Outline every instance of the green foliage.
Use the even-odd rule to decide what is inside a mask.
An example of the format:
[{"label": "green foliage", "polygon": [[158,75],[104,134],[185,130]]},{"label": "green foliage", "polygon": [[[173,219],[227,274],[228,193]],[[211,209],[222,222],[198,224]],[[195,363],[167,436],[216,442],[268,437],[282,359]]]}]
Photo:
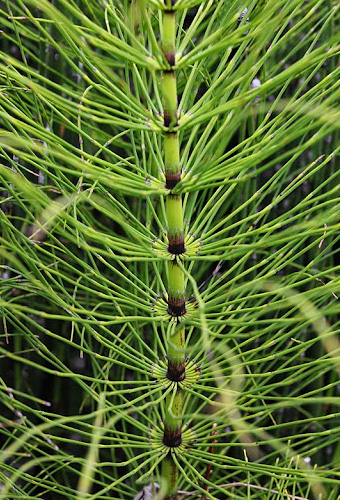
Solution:
[{"label": "green foliage", "polygon": [[[149,482],[161,484],[157,499],[165,498],[166,484],[161,476],[163,423],[168,399],[178,390],[164,375],[167,347],[180,328],[167,314],[167,263],[173,257],[167,252],[164,156],[162,73],[169,68],[160,44],[162,12],[168,7],[162,0],[8,0],[0,2],[2,31],[0,45],[0,156],[1,202],[0,297],[2,332],[0,343],[0,499],[132,499]],[[176,64],[180,158],[183,176],[172,192],[182,194],[187,252],[178,263],[186,279],[187,312],[180,325],[186,329],[186,355],[192,360],[190,378],[183,386],[183,447],[172,456],[179,473],[180,499],[339,499],[340,430],[338,377],[340,372],[339,315],[339,172],[335,162],[339,147],[339,4],[333,0],[231,0],[176,0]]]}]

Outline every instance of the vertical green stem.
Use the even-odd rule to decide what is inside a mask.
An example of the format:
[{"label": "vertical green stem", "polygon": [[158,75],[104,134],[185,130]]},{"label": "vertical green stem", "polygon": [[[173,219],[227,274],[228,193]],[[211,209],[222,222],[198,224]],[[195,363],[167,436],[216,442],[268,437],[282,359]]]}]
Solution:
[{"label": "vertical green stem", "polygon": [[169,447],[169,452],[162,462],[162,476],[167,482],[167,500],[176,500],[178,487],[178,470],[172,456],[175,448],[181,445],[182,439],[182,421],[183,393],[178,383],[185,378],[185,329],[179,325],[180,318],[186,313],[185,302],[185,279],[184,274],[177,262],[178,257],[185,252],[184,239],[184,228],[182,196],[171,193],[181,178],[179,137],[175,129],[177,122],[177,85],[175,67],[175,52],[176,28],[175,11],[171,9],[175,1],[168,1],[167,6],[168,10],[163,12],[162,36],[162,48],[164,56],[168,64],[168,69],[163,71],[162,84],[162,90],[164,117],[164,124],[167,128],[164,138],[164,158],[166,186],[170,191],[166,198],[168,251],[174,258],[167,263],[168,289],[168,309],[169,319],[174,325],[167,347],[168,368],[167,373],[167,378],[174,382],[174,393],[170,393],[166,399],[166,407],[164,423],[163,443]]}]

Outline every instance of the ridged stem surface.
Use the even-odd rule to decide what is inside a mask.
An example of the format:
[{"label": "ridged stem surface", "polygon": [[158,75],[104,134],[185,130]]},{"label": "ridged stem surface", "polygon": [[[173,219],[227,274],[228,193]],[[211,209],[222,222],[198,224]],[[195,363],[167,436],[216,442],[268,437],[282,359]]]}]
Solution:
[{"label": "ridged stem surface", "polygon": [[181,178],[179,137],[175,129],[177,122],[177,90],[176,73],[173,67],[175,63],[175,52],[176,30],[175,11],[168,10],[163,12],[162,35],[162,49],[169,66],[162,76],[162,88],[164,119],[164,124],[167,128],[164,137],[164,159],[166,186],[170,191],[166,198],[168,252],[174,257],[167,264],[168,296],[168,314],[173,326],[170,330],[167,348],[168,368],[167,375],[169,379],[175,382],[174,391],[167,396],[165,413],[163,442],[171,450],[164,459],[162,465],[162,476],[168,484],[166,500],[176,500],[178,487],[178,470],[172,456],[173,450],[181,444],[183,393],[178,383],[185,377],[185,334],[184,327],[180,326],[179,320],[185,313],[185,279],[182,269],[178,266],[177,259],[185,252],[184,239],[184,229],[182,196],[171,192]]}]

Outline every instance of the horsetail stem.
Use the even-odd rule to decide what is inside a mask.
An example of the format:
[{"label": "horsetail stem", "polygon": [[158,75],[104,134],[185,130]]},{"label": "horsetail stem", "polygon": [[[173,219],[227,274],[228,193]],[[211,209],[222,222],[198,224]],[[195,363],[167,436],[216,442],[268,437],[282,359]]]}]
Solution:
[{"label": "horsetail stem", "polygon": [[[166,204],[168,251],[175,259],[167,263],[168,289],[168,308],[169,322],[175,319],[176,323],[167,345],[167,378],[175,382],[182,382],[185,377],[185,329],[179,325],[179,319],[186,313],[185,302],[185,281],[184,274],[178,265],[177,257],[185,252],[184,239],[184,228],[182,196],[173,194],[171,191],[181,179],[180,152],[178,133],[174,129],[177,124],[177,88],[176,73],[174,67],[175,61],[176,22],[175,13],[171,8],[175,2],[168,2],[167,6],[169,10],[163,11],[162,36],[162,48],[164,56],[168,64],[168,69],[163,71],[162,86],[164,125],[167,129],[164,138],[164,158],[166,185],[170,192],[166,197]],[[176,500],[178,487],[178,469],[172,457],[172,449],[180,446],[182,442],[182,422],[183,392],[181,387],[175,383],[173,390],[166,398],[166,407],[164,423],[163,444],[169,448],[169,452],[162,462],[162,477],[167,481],[167,500]]]}]

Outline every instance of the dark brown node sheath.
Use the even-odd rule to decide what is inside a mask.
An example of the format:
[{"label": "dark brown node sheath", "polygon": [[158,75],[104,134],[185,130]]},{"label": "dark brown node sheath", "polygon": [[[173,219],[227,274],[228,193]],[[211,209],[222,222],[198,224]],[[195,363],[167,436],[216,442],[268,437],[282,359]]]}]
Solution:
[{"label": "dark brown node sheath", "polygon": [[[167,149],[165,157],[165,174],[166,182],[165,187],[170,190],[174,188],[181,179],[181,169],[179,164],[179,160],[178,133],[170,130],[165,133],[165,140],[172,142],[175,142],[175,148],[169,146],[170,152]],[[170,118],[169,114],[164,109],[164,115],[169,120]]]},{"label": "dark brown node sheath", "polygon": [[[172,52],[164,52],[164,56],[166,59],[168,63],[171,68],[174,66],[175,66],[175,58],[176,54],[175,51],[170,51]],[[164,70],[165,73],[173,72],[172,68],[171,70]]]},{"label": "dark brown node sheath", "polygon": [[176,172],[176,173],[165,173],[166,181],[165,187],[170,190],[171,190],[180,182],[181,178],[181,173],[180,172]]},{"label": "dark brown node sheath", "polygon": [[[169,128],[171,124],[173,126],[178,126],[178,116],[177,109],[173,109],[173,118],[165,106],[164,109],[163,115],[164,121],[164,126]],[[166,59],[170,66],[174,66],[175,62],[175,52],[164,52],[164,55]],[[163,73],[164,74],[170,75],[171,78],[176,79],[175,72],[173,69],[167,69],[169,70],[164,70]]]},{"label": "dark brown node sheath", "polygon": [[182,442],[182,430],[181,428],[174,430],[166,428],[164,429],[163,440],[163,444],[168,447],[171,448],[175,448],[180,446]]},{"label": "dark brown node sheath", "polygon": [[182,236],[178,238],[172,238],[168,237],[169,244],[168,245],[168,252],[175,255],[179,255],[185,253],[184,236]]},{"label": "dark brown node sheath", "polygon": [[178,299],[174,299],[173,297],[169,296],[168,301],[168,308],[167,310],[168,314],[174,317],[180,317],[184,315],[186,313],[185,300],[184,298]]},{"label": "dark brown node sheath", "polygon": [[[164,108],[163,114],[164,126],[168,128],[170,127],[172,120],[171,116],[167,110],[165,109]],[[173,125],[173,126],[177,126],[178,125],[177,116],[177,109],[174,114],[175,122]]]},{"label": "dark brown node sheath", "polygon": [[180,382],[184,380],[185,378],[185,362],[178,364],[174,363],[169,360],[168,363],[167,375],[166,375],[168,379],[174,382]]},{"label": "dark brown node sheath", "polygon": [[164,125],[165,127],[169,127],[171,123],[171,118],[169,114],[165,109],[163,115],[164,121]]}]

